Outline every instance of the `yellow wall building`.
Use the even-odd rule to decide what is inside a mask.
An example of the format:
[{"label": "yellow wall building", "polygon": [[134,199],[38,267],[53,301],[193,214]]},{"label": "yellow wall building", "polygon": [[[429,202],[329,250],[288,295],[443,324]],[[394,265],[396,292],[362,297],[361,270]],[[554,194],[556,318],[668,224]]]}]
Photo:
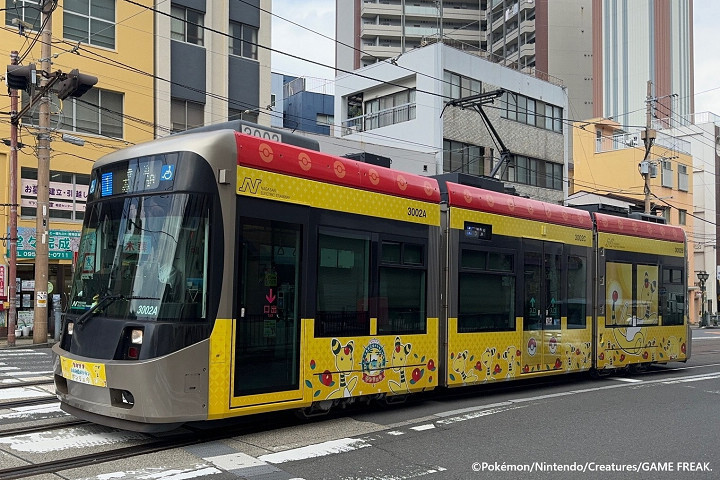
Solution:
[{"label": "yellow wall building", "polygon": [[[94,10],[82,11],[82,6],[64,8],[64,2],[60,0],[52,13],[51,72],[69,72],[73,69],[99,78],[96,86],[80,98],[61,101],[51,95],[50,212],[49,290],[51,299],[64,301],[69,293],[73,260],[82,223],[90,172],[94,162],[102,156],[126,145],[151,140],[154,136],[154,20],[151,0],[137,0],[145,7],[110,0],[89,2]],[[18,322],[32,321],[34,266],[35,213],[37,166],[38,107],[33,107],[21,123],[18,138],[23,146],[18,153],[17,185],[18,213],[18,250],[17,273],[21,280],[18,309]],[[33,63],[41,70],[40,16],[36,1],[16,1],[17,8],[0,9],[0,57],[10,64],[10,51],[19,51],[22,65]],[[10,146],[3,142],[0,146],[0,182],[3,207],[0,211],[0,229],[4,238],[8,236],[10,208],[9,179]],[[0,138],[9,142],[11,131],[9,94],[3,87],[0,111]],[[8,308],[7,295],[9,256],[9,242],[3,241],[0,247],[3,284],[0,292],[4,311]],[[85,146],[63,142],[63,134],[81,138]],[[6,312],[0,312],[0,337],[6,333]],[[26,26],[21,35],[17,20],[22,20]],[[27,103],[30,95],[21,91],[23,102]]]},{"label": "yellow wall building", "polygon": [[[618,123],[605,119],[595,119],[584,122],[575,122],[573,130],[573,168],[570,181],[569,196],[581,197],[586,192],[635,205],[639,212],[644,211],[645,195],[645,181],[639,170],[645,156],[645,147],[640,133],[625,133]],[[651,176],[649,180],[651,213],[665,217],[669,224],[681,226],[685,231],[688,244],[688,285],[693,286],[696,281],[693,263],[693,209],[692,160],[688,143],[659,133],[650,151],[649,159]],[[692,286],[689,295],[689,319],[695,323],[698,319],[701,302],[697,288]]]}]

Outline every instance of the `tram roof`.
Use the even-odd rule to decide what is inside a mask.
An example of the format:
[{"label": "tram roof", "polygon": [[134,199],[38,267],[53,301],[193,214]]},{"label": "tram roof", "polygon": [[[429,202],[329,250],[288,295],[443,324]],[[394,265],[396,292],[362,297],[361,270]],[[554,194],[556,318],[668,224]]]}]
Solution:
[{"label": "tram roof", "polygon": [[592,229],[592,220],[589,212],[573,208],[507,194],[459,184],[447,181],[448,199],[448,204],[452,206],[502,215],[510,217],[524,218],[541,222],[563,225],[587,229]]},{"label": "tram roof", "polygon": [[313,180],[423,201],[436,203],[440,203],[440,191],[438,183],[435,179],[323,153],[236,132],[238,156],[238,165],[243,165]]},{"label": "tram roof", "polygon": [[599,213],[593,213],[596,223],[598,232],[610,233],[678,242],[684,242],[685,236],[683,229],[677,226],[651,222],[636,219],[617,216]]}]

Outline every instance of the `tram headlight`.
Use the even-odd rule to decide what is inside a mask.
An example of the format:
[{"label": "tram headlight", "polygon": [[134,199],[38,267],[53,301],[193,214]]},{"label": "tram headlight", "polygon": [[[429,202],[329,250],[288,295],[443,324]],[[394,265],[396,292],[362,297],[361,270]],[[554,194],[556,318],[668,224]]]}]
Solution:
[{"label": "tram headlight", "polygon": [[137,344],[139,345],[143,343],[143,330],[139,329],[133,329],[130,336],[132,345],[133,344]]},{"label": "tram headlight", "polygon": [[68,322],[67,324],[66,331],[68,335],[72,335],[73,333],[74,327],[74,323],[72,322]]}]

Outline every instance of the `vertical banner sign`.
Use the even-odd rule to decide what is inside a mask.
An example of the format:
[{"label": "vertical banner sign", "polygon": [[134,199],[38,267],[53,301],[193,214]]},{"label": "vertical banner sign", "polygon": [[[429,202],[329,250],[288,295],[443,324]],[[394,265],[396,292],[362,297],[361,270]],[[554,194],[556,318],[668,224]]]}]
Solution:
[{"label": "vertical banner sign", "polygon": [[6,283],[6,266],[4,265],[0,265],[0,300],[4,301],[7,300]]}]

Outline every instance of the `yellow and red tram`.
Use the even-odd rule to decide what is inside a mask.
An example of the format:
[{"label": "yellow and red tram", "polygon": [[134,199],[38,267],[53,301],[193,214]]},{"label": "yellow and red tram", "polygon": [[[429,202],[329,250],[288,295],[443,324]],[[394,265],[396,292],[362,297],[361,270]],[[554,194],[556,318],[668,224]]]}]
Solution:
[{"label": "yellow and red tram", "polygon": [[491,184],[486,188],[459,183],[457,178],[417,176],[288,144],[293,136],[262,138],[224,129],[179,135],[122,150],[99,160],[93,170],[73,289],[60,343],[54,346],[56,389],[64,410],[99,423],[134,430],[165,430],[186,422],[219,419],[283,409],[297,409],[311,413],[356,400],[403,395],[426,390],[587,370],[604,371],[655,362],[686,361],[690,354],[685,294],[685,239],[679,228],[582,211],[502,193]]}]

